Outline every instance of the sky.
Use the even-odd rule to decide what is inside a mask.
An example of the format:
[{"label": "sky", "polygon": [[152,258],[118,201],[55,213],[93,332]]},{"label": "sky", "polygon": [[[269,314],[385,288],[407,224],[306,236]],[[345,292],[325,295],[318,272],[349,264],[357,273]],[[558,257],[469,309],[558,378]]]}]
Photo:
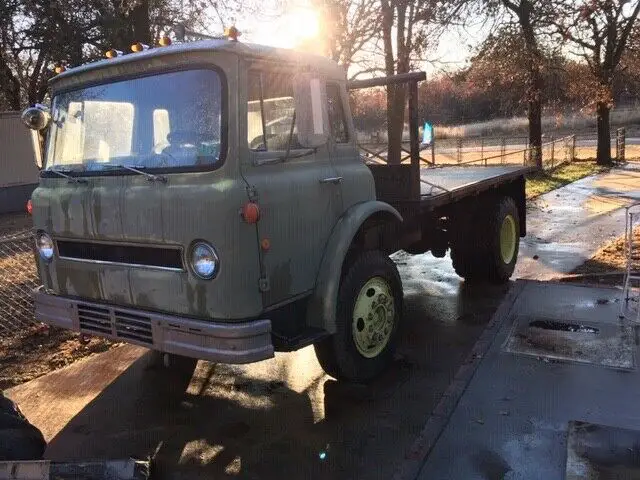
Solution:
[{"label": "sky", "polygon": [[[263,6],[267,11],[267,15],[239,15],[235,20],[235,25],[243,34],[239,40],[285,48],[294,48],[303,42],[315,39],[321,30],[321,19],[306,0],[290,0],[285,12],[277,10],[277,0],[265,0]],[[444,34],[436,50],[429,52],[427,56],[429,61],[421,64],[420,68],[426,71],[428,76],[433,76],[444,71],[453,71],[464,67],[471,55],[473,47],[481,42],[487,35],[487,28],[477,25],[469,27],[465,30],[455,29]]]}]

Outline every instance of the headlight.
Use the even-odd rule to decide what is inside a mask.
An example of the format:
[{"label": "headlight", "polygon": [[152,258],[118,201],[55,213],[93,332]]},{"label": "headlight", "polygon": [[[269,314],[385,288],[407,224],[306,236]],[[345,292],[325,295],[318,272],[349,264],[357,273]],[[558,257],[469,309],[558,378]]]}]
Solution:
[{"label": "headlight", "polygon": [[219,265],[219,260],[217,255],[212,247],[206,243],[202,242],[196,242],[191,249],[191,266],[194,273],[199,277],[203,279],[211,279],[216,275]]},{"label": "headlight", "polygon": [[41,258],[47,262],[49,262],[53,258],[54,250],[53,242],[50,236],[43,232],[39,232],[36,237],[36,246],[38,251]]}]

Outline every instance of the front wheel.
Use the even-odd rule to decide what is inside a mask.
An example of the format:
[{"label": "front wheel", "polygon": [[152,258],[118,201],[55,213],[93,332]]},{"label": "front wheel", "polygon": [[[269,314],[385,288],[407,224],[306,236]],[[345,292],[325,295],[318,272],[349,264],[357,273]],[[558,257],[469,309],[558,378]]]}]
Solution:
[{"label": "front wheel", "polygon": [[370,251],[361,254],[352,262],[343,278],[339,289],[336,316],[336,333],[314,345],[317,357],[323,369],[330,375],[338,379],[359,382],[369,381],[382,372],[392,360],[394,351],[398,327],[402,313],[403,294],[401,281],[396,266],[384,253],[377,251]]}]

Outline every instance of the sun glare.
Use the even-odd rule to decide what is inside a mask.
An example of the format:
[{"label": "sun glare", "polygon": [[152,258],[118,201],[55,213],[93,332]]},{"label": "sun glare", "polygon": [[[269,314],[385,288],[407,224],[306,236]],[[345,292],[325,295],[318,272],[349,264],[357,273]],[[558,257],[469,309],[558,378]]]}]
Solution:
[{"label": "sun glare", "polygon": [[255,32],[253,42],[279,47],[290,48],[294,48],[318,36],[320,28],[318,14],[313,10],[309,8],[299,8],[293,10],[278,18],[276,21],[261,25]]}]

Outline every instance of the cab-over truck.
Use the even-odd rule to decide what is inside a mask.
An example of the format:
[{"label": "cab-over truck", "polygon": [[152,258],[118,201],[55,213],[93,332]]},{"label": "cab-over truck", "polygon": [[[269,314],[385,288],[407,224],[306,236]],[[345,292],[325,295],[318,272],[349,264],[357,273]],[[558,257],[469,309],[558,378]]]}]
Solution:
[{"label": "cab-over truck", "polygon": [[[321,366],[332,376],[352,381],[368,381],[382,371],[392,358],[402,314],[403,288],[397,269],[389,255],[400,250],[443,257],[449,248],[456,272],[469,281],[507,282],[515,267],[520,237],[525,235],[525,168],[515,166],[420,169],[416,98],[421,73],[349,84],[344,69],[320,56],[220,39],[180,44],[134,53],[71,68],[50,80],[51,106],[31,106],[22,117],[29,127],[46,133],[39,183],[31,198],[37,263],[42,286],[34,292],[36,319],[51,325],[140,345],[159,352],[225,363],[249,363],[271,358],[275,351],[289,351],[313,344]],[[375,164],[360,155],[349,106],[349,88],[405,82],[409,87],[411,162],[395,165]]]}]

